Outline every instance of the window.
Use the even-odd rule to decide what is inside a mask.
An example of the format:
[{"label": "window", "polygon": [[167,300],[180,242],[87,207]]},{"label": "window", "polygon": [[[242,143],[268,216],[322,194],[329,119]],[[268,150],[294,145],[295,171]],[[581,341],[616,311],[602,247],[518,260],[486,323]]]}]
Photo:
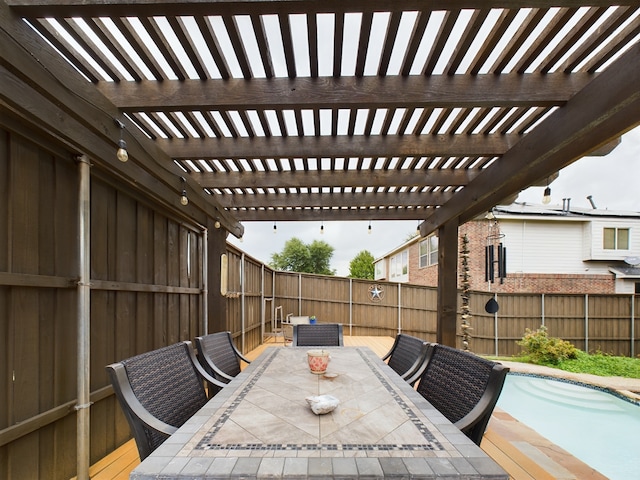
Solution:
[{"label": "window", "polygon": [[408,252],[404,251],[390,258],[390,279],[394,279],[398,280],[400,276],[401,277],[408,275]]},{"label": "window", "polygon": [[375,278],[376,280],[380,279],[385,278],[386,274],[385,269],[385,265],[384,261],[380,261],[376,263],[375,264]]},{"label": "window", "polygon": [[629,250],[629,228],[603,228],[603,248],[609,250]]},{"label": "window", "polygon": [[437,264],[438,258],[438,236],[433,235],[420,242],[419,247],[419,256],[420,254],[419,264],[420,268],[421,268]]}]

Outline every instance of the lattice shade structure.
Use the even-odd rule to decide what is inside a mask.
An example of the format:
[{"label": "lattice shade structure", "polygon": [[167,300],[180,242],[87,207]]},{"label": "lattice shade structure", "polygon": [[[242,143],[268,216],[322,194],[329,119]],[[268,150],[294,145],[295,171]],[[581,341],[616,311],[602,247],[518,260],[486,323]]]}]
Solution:
[{"label": "lattice shade structure", "polygon": [[[615,145],[620,135],[640,122],[638,91],[640,12],[637,2],[575,1],[348,1],[231,1],[9,0],[5,3],[44,38],[52,52],[64,58],[110,104],[139,142],[152,158],[130,151],[131,158],[152,174],[161,169],[188,177],[190,187],[209,204],[226,229],[239,237],[242,221],[339,220],[422,220],[423,236],[453,217],[465,221],[533,184],[540,183],[566,165],[607,145]],[[142,186],[147,180],[125,171]],[[97,101],[75,92],[90,104]]]}]

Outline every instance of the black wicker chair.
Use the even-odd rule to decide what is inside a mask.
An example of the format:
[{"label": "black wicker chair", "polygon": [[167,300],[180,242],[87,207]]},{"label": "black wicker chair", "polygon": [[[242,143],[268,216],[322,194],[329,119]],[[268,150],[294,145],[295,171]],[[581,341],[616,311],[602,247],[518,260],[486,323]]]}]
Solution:
[{"label": "black wicker chair", "polygon": [[509,369],[501,364],[484,359],[473,354],[438,344],[429,344],[426,363],[418,384],[417,391],[477,445],[480,445],[483,435],[501,391]]},{"label": "black wicker chair", "polygon": [[227,383],[240,373],[241,369],[240,360],[248,364],[251,362],[242,355],[233,342],[230,331],[224,331],[211,334],[204,336],[196,337],[195,342],[198,353],[198,357],[206,371],[215,378],[223,383]]},{"label": "black wicker chair", "polygon": [[416,382],[418,378],[417,373],[425,361],[428,350],[429,343],[423,340],[413,336],[405,334],[398,334],[390,350],[382,359],[383,361],[388,360],[388,365],[405,380],[412,385]]},{"label": "black wicker chair", "polygon": [[301,324],[293,326],[293,337],[292,346],[343,346],[343,328],[342,324]]},{"label": "black wicker chair", "polygon": [[116,395],[135,439],[141,461],[160,445],[208,401],[203,380],[217,386],[216,394],[224,385],[208,375],[197,361],[191,342],[185,341],[138,355],[106,367]]}]

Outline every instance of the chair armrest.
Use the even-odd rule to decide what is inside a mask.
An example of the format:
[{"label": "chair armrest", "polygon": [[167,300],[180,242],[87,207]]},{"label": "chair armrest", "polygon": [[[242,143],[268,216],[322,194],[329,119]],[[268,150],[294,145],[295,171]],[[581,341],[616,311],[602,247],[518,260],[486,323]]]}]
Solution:
[{"label": "chair armrest", "polygon": [[[210,375],[203,367],[197,357],[193,345],[190,341],[184,341],[188,346],[189,355],[191,360],[199,375],[210,384],[212,384],[219,388],[223,388],[227,384],[222,382],[221,382]],[[234,377],[230,377],[219,370],[210,362],[207,363],[213,368],[215,372],[226,378],[230,380]]]},{"label": "chair armrest", "polygon": [[390,349],[381,359],[384,361],[386,360],[392,355],[396,348],[399,341],[399,335],[396,335],[394,342]]},{"label": "chair armrest", "polygon": [[424,352],[422,356],[418,359],[407,373],[403,378],[412,386],[418,381],[424,372],[430,360],[433,353],[433,343],[425,342],[426,347]]},{"label": "chair armrest", "polygon": [[[167,435],[171,435],[177,431],[177,427],[168,424],[160,420],[151,414],[138,400],[131,388],[124,366],[120,362],[106,366],[107,370],[113,379],[112,383],[117,392],[123,399],[126,406],[122,405],[126,415],[131,415],[137,417],[140,421],[151,429],[155,430]],[[128,413],[125,408],[129,409]]]},{"label": "chair armrest", "polygon": [[491,414],[496,404],[502,389],[506,375],[509,371],[509,368],[497,363],[493,368],[486,389],[478,402],[470,412],[454,424],[459,429],[464,432],[470,429],[479,422],[485,420],[487,415]]},{"label": "chair armrest", "polygon": [[242,354],[237,348],[233,342],[232,341],[232,346],[235,353],[238,358],[244,362],[248,364],[249,364],[252,362],[249,360],[245,357]]}]

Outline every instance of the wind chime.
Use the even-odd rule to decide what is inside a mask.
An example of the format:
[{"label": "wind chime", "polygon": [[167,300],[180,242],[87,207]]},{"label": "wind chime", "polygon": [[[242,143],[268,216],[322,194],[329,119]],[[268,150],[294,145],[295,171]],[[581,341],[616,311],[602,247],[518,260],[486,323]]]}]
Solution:
[{"label": "wind chime", "polygon": [[469,241],[467,235],[465,234],[462,239],[461,258],[462,256],[462,272],[461,276],[462,302],[461,306],[462,316],[462,320],[461,327],[463,350],[468,351],[469,349],[469,343],[471,336],[471,331],[470,320],[472,316],[470,312],[470,307],[469,302],[470,298],[469,249]]},{"label": "wind chime", "polygon": [[[486,217],[489,222],[488,233],[486,238],[485,255],[485,281],[489,283],[489,290],[491,290],[491,285],[496,279],[496,264],[497,266],[497,277],[502,285],[506,276],[506,248],[501,241],[504,236],[501,232],[498,222],[492,211]],[[493,296],[485,305],[485,309],[488,313],[495,314],[500,307]]]}]

